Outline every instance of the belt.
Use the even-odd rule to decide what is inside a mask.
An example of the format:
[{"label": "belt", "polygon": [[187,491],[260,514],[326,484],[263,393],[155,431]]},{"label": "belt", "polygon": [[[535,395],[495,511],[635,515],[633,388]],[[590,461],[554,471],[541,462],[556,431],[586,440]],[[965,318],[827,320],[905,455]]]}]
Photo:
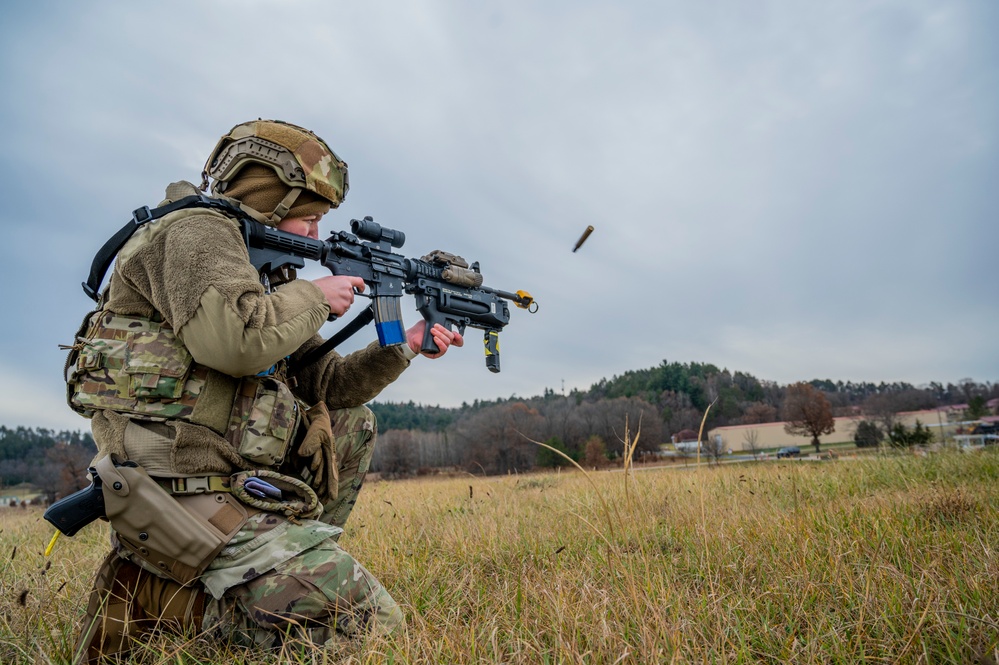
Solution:
[{"label": "belt", "polygon": [[172,478],[156,478],[157,483],[172,495],[188,495],[204,493],[231,492],[230,485],[230,478],[226,476],[194,476],[196,477]]}]

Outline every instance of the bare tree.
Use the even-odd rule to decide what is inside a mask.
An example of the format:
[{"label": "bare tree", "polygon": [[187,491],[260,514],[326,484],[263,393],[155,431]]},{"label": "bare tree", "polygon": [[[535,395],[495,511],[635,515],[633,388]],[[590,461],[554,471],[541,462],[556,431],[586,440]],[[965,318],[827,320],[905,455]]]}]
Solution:
[{"label": "bare tree", "polygon": [[707,438],[701,445],[701,453],[709,458],[717,465],[720,459],[725,452],[725,444],[721,435],[716,434],[715,436]]},{"label": "bare tree", "polygon": [[897,413],[906,410],[906,400],[897,393],[886,392],[869,396],[863,403],[862,411],[868,418],[876,423],[884,433],[892,432],[898,422]]},{"label": "bare tree", "polygon": [[807,383],[798,383],[788,387],[783,407],[785,424],[784,428],[787,433],[792,435],[809,436],[816,452],[820,452],[820,436],[831,433],[835,430],[835,423],[832,413],[831,405],[823,393]]},{"label": "bare tree", "polygon": [[49,494],[59,497],[66,496],[86,487],[89,483],[86,477],[86,470],[93,456],[93,452],[81,446],[58,442],[45,452],[47,474],[41,485]]},{"label": "bare tree", "polygon": [[545,426],[542,438],[558,437],[564,444],[567,450],[575,454],[583,451],[587,437],[590,433],[583,420],[580,416],[580,407],[575,397],[551,396],[536,406],[545,421]]},{"label": "bare tree", "polygon": [[414,445],[414,433],[408,430],[390,430],[380,435],[379,440],[372,458],[372,467],[382,473],[395,477],[409,475],[415,470],[417,454]]},{"label": "bare tree", "polygon": [[534,466],[537,448],[531,441],[540,441],[544,422],[538,411],[522,402],[511,402],[484,409],[457,423],[454,429],[454,435],[463,452],[463,464],[471,471],[484,471],[488,473],[504,473],[529,470]]},{"label": "bare tree", "polygon": [[594,402],[584,402],[580,407],[580,417],[587,425],[587,434],[599,436],[604,442],[610,452],[619,455],[623,452],[624,424],[628,422],[633,436],[640,429],[636,455],[640,455],[642,451],[654,452],[658,451],[663,440],[662,422],[657,415],[655,407],[644,400],[637,398],[616,398]]},{"label": "bare tree", "polygon": [[757,429],[748,429],[743,431],[744,448],[750,452],[755,460],[758,456],[759,450],[759,445],[758,441],[759,437],[759,433]]},{"label": "bare tree", "polygon": [[599,468],[607,464],[606,448],[602,439],[598,436],[593,435],[586,441],[584,455],[583,466],[591,468]]},{"label": "bare tree", "polygon": [[686,429],[697,429],[703,414],[693,406],[690,396],[686,393],[670,391],[663,391],[658,398],[658,405],[663,423],[669,432],[676,432]]},{"label": "bare tree", "polygon": [[755,424],[775,422],[777,419],[777,409],[771,405],[760,402],[754,402],[747,407],[744,412],[741,419],[743,424]]}]

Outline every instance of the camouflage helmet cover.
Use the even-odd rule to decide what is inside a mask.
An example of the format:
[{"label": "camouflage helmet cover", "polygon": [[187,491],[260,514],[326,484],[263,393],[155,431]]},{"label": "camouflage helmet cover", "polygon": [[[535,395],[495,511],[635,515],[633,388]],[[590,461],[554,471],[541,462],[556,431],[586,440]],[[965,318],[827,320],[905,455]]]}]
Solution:
[{"label": "camouflage helmet cover", "polygon": [[272,168],[283,182],[291,187],[304,188],[330,201],[334,209],[342,202],[349,188],[347,164],[336,155],[322,139],[310,131],[287,122],[261,119],[238,124],[219,140],[204,166],[202,190],[207,187],[207,177],[213,178],[212,191],[217,194],[223,194],[229,182],[233,180],[242,168],[252,163],[258,163]]}]

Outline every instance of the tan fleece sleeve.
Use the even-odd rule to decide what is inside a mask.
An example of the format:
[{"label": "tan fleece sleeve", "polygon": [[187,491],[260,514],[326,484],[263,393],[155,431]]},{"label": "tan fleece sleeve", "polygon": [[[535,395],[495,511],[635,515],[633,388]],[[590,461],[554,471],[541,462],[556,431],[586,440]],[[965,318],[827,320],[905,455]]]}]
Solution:
[{"label": "tan fleece sleeve", "polygon": [[322,343],[322,338],[317,335],[307,342],[292,356],[291,366],[298,383],[295,393],[310,405],[323,400],[330,409],[351,408],[363,405],[376,397],[384,388],[397,379],[410,363],[399,346],[381,347],[376,340],[364,348],[344,357],[332,351],[307,367],[298,367],[297,362],[304,354]]},{"label": "tan fleece sleeve", "polygon": [[270,367],[276,360],[288,355],[316,333],[329,315],[329,307],[319,288],[305,280],[292,282],[266,294],[252,265],[237,222],[223,215],[197,212],[167,225],[116,267],[116,274],[154,307],[173,328],[198,362],[233,376],[246,376]]},{"label": "tan fleece sleeve", "polygon": [[309,281],[297,280],[283,286],[270,296],[274,310],[279,313],[274,324],[248,328],[239,314],[212,285],[202,295],[200,307],[178,334],[196,361],[232,376],[247,376],[266,370],[279,360],[290,355],[301,346],[302,340],[310,338],[326,320],[329,310],[322,292]]}]

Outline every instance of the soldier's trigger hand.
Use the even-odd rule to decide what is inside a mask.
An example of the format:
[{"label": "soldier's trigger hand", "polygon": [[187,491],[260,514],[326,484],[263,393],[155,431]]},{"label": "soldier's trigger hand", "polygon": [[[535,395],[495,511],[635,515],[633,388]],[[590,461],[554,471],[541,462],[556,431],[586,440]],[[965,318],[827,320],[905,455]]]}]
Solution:
[{"label": "soldier's trigger hand", "polygon": [[362,278],[354,276],[341,276],[330,275],[313,280],[313,282],[323,293],[333,315],[342,316],[354,302],[355,294],[365,291],[365,284]]}]

